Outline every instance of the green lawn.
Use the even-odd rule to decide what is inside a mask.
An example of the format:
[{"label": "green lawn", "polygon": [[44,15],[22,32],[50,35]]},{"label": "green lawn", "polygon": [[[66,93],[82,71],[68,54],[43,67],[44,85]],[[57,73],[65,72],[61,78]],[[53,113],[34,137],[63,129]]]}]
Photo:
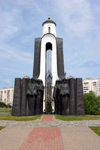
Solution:
[{"label": "green lawn", "polygon": [[10,108],[0,108],[0,112],[11,112],[13,110]]},{"label": "green lawn", "polygon": [[58,119],[65,121],[71,121],[84,120],[100,120],[100,115],[91,115],[77,116],[69,116],[59,115],[55,115],[55,118]]},{"label": "green lawn", "polygon": [[96,134],[100,136],[100,126],[96,127],[90,127]]},{"label": "green lawn", "polygon": [[41,117],[41,115],[29,116],[19,116],[5,115],[0,115],[0,120],[9,120],[22,121],[26,121],[40,119]]},{"label": "green lawn", "polygon": [[4,127],[4,126],[0,126],[0,130],[6,127]]}]

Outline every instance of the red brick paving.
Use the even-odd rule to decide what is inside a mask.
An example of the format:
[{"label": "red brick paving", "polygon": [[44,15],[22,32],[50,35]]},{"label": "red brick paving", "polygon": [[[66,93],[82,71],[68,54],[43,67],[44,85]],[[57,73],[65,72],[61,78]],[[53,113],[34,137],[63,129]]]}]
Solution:
[{"label": "red brick paving", "polygon": [[37,127],[35,128],[34,128],[27,139],[20,148],[19,150],[64,150],[62,138],[61,136],[61,132],[60,128],[56,127]]},{"label": "red brick paving", "polygon": [[43,115],[42,121],[53,121],[53,115]]},{"label": "red brick paving", "polygon": [[[33,129],[26,140],[22,145],[19,150],[64,150],[62,138],[61,133],[61,129],[57,127],[37,127],[33,128]],[[53,115],[44,115],[42,119],[42,121],[53,121]]]}]

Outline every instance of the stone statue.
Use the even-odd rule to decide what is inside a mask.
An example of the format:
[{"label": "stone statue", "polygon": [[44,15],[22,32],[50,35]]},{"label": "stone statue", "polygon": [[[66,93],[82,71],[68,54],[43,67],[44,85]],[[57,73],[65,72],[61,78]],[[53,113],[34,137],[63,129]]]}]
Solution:
[{"label": "stone statue", "polygon": [[29,115],[32,115],[39,114],[43,113],[43,93],[44,89],[43,84],[41,80],[37,80],[32,78],[29,82],[28,84],[27,91],[28,106],[29,108]]},{"label": "stone statue", "polygon": [[28,105],[29,111],[29,115],[35,115],[36,113],[36,104],[37,90],[37,84],[35,79],[34,81],[33,77],[29,82],[28,84],[27,91],[27,95]]},{"label": "stone statue", "polygon": [[56,85],[54,89],[54,93],[55,105],[55,113],[58,114],[66,115],[69,114],[69,93],[70,95],[69,90],[69,85],[66,79],[62,79],[64,80],[60,80],[56,82]]},{"label": "stone statue", "polygon": [[60,89],[60,93],[61,103],[61,107],[62,111],[61,114],[64,115],[68,115],[69,113],[69,93],[70,95],[69,90],[69,85],[67,81],[68,80],[63,79],[62,82]]},{"label": "stone statue", "polygon": [[60,83],[61,85],[60,81],[56,81],[56,86],[54,87],[54,91],[53,95],[55,102],[55,113],[57,114],[61,114],[61,105],[60,92],[60,85],[61,87]]},{"label": "stone statue", "polygon": [[59,114],[57,112],[57,95],[56,97],[57,93],[57,89],[58,88],[54,87],[53,98],[54,98],[55,106],[55,114]]},{"label": "stone statue", "polygon": [[36,114],[42,114],[43,112],[43,99],[44,87],[42,81],[38,81],[37,95],[36,102]]}]

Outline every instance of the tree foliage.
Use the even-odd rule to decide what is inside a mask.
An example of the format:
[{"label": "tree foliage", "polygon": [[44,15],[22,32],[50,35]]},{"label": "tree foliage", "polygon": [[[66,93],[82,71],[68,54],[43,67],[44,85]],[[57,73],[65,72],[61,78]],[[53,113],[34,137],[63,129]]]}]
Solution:
[{"label": "tree foliage", "polygon": [[99,107],[100,109],[100,96],[98,96],[97,99],[98,99]]},{"label": "tree foliage", "polygon": [[95,115],[98,110],[99,110],[100,106],[100,97],[97,97],[94,92],[90,91],[89,93],[84,94],[85,110],[85,113],[88,114]]}]

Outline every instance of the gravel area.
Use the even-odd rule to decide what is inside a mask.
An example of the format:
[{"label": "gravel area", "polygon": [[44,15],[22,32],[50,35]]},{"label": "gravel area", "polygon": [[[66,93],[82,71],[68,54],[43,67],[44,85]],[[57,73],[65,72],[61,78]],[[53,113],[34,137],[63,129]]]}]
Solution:
[{"label": "gravel area", "polygon": [[0,120],[0,126],[26,126],[37,127],[35,126],[40,127],[47,127],[56,126],[60,127],[73,126],[88,126],[86,127],[91,126],[100,126],[100,120],[89,120],[75,121],[63,121],[55,119],[52,121],[42,122],[41,119],[37,119],[39,120],[29,121],[12,121],[4,120]]}]

